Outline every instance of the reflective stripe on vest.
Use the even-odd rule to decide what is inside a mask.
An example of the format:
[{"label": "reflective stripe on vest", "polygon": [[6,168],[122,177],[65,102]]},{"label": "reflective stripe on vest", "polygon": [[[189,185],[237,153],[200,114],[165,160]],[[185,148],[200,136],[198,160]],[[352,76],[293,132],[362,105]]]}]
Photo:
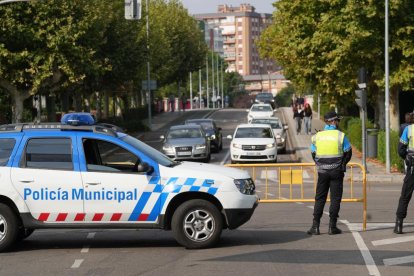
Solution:
[{"label": "reflective stripe on vest", "polygon": [[335,130],[327,130],[319,132],[314,136],[312,140],[315,145],[316,149],[316,158],[328,158],[343,157],[343,147],[344,135],[341,131]]},{"label": "reflective stripe on vest", "polygon": [[409,143],[408,144],[408,151],[410,152],[414,152],[414,124],[412,124],[407,127],[408,128],[407,131]]}]

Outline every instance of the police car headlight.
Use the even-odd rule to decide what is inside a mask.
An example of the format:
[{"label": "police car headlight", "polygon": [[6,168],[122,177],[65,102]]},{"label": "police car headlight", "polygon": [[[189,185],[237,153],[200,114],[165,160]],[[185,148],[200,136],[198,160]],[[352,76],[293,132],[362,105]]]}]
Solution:
[{"label": "police car headlight", "polygon": [[235,178],[234,183],[238,189],[242,194],[251,195],[253,195],[255,192],[255,185],[252,179],[236,179]]},{"label": "police car headlight", "polygon": [[206,149],[206,145],[202,144],[198,144],[200,145],[196,145],[195,148],[197,150],[202,150]]},{"label": "police car headlight", "polygon": [[242,149],[242,145],[240,144],[233,144],[233,146],[232,144],[233,148]]},{"label": "police car headlight", "polygon": [[268,144],[267,143],[266,148],[274,148],[275,147],[275,143],[271,143],[273,144]]}]

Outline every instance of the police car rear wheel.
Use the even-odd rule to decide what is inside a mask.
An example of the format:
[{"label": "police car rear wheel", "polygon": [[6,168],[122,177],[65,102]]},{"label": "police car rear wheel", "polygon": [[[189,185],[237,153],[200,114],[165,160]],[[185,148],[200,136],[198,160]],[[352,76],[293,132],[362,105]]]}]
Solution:
[{"label": "police car rear wheel", "polygon": [[178,243],[190,249],[195,249],[211,247],[219,240],[223,226],[222,216],[216,206],[205,200],[190,200],[179,206],[175,212],[172,219],[172,228],[173,234]]},{"label": "police car rear wheel", "polygon": [[0,203],[0,252],[7,250],[15,241],[17,236],[18,228],[18,222],[16,217],[11,209],[6,205]]}]

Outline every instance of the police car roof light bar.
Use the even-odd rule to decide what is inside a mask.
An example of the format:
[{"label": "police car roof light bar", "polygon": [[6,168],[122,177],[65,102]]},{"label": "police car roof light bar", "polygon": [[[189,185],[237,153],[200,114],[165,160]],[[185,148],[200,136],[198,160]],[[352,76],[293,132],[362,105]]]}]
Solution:
[{"label": "police car roof light bar", "polygon": [[23,130],[52,130],[54,129],[64,131],[72,130],[77,131],[90,131],[96,133],[100,133],[108,135],[115,137],[118,137],[117,133],[113,129],[100,125],[69,125],[57,123],[42,123],[38,124],[30,123],[24,123],[20,124],[16,124],[0,125],[0,132],[5,133],[14,133],[23,132]]}]

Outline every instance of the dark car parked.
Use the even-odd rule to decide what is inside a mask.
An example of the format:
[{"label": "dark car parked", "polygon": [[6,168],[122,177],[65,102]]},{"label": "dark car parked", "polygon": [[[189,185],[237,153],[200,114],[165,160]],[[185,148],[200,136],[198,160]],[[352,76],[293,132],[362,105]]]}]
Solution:
[{"label": "dark car parked", "polygon": [[186,120],[185,124],[190,125],[188,124],[193,124],[202,126],[207,135],[210,140],[211,147],[214,148],[215,152],[219,152],[222,148],[223,144],[222,143],[222,135],[221,131],[222,129],[216,125],[215,121],[212,119],[189,119],[191,120]]},{"label": "dark car parked", "polygon": [[275,101],[272,93],[262,92],[257,94],[255,99],[255,103],[266,103],[271,105],[274,110],[276,107]]}]

